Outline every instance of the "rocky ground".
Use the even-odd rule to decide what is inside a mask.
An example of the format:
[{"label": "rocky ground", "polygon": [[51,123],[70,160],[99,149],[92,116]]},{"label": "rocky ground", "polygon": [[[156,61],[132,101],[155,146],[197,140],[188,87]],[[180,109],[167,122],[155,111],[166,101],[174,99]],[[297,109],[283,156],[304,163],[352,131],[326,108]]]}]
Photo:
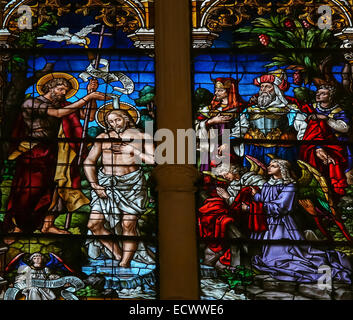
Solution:
[{"label": "rocky ground", "polygon": [[213,268],[207,267],[201,274],[201,299],[206,300],[353,300],[353,286],[342,283],[332,283],[330,288],[320,289],[317,283],[313,284],[302,284],[291,282],[276,280],[267,275],[256,275],[253,280],[253,283],[247,287],[239,286],[235,289],[231,289],[229,285],[217,277],[217,271]]},{"label": "rocky ground", "polygon": [[230,289],[229,285],[217,279],[213,279],[209,278],[210,279],[201,279],[201,300],[249,300],[244,294],[240,293],[236,293],[234,290]]},{"label": "rocky ground", "polygon": [[257,275],[254,279],[254,283],[250,286],[246,288],[239,288],[240,291],[243,291],[247,298],[254,300],[353,300],[353,289],[352,285],[341,283],[332,283],[331,287],[321,289],[317,283],[311,284],[301,284],[293,282],[281,281],[276,280],[267,275]]}]

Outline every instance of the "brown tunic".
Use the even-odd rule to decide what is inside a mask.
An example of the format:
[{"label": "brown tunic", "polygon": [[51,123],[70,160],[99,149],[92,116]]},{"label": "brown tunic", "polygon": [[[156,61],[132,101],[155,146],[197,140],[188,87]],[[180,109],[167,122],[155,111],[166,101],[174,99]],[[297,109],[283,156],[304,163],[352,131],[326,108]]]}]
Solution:
[{"label": "brown tunic", "polygon": [[43,96],[40,96],[35,98],[30,98],[25,101],[22,106],[22,112],[23,118],[25,125],[25,131],[26,136],[33,138],[46,138],[52,139],[57,138],[58,133],[61,120],[60,118],[53,117],[48,115],[47,112],[48,108],[59,108],[57,106]]}]

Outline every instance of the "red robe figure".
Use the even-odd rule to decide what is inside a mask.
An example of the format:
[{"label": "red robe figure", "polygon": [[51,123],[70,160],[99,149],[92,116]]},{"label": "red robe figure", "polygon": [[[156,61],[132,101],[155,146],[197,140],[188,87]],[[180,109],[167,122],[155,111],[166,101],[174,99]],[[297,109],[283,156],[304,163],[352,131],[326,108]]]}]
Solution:
[{"label": "red robe figure", "polygon": [[[229,167],[225,165],[216,169],[216,174],[224,178],[230,182],[227,188],[222,184],[218,184],[215,195],[205,200],[202,206],[199,210],[199,230],[201,238],[209,242],[205,252],[208,252],[208,256],[217,257],[221,265],[226,266],[235,266],[240,264],[244,264],[245,260],[240,253],[248,251],[240,245],[228,245],[226,240],[243,237],[247,238],[251,232],[261,232],[267,229],[266,223],[263,212],[262,204],[254,203],[252,197],[252,191],[251,186],[258,189],[266,182],[263,176],[251,171],[247,172],[246,168],[234,164]],[[244,206],[250,210],[244,211]],[[211,264],[209,260],[206,264]]]},{"label": "red robe figure", "polygon": [[[83,115],[82,108],[90,101],[105,100],[105,94],[95,91],[99,85],[96,81],[92,81],[87,88],[90,92],[83,98],[71,104],[66,102],[66,98],[74,95],[78,88],[78,83],[71,75],[63,73],[53,73],[43,77],[37,84],[38,91],[41,95],[35,98],[29,98],[23,103],[17,125],[13,132],[13,137],[17,143],[10,152],[9,160],[16,160],[15,174],[12,184],[3,226],[5,232],[32,232],[38,229],[43,233],[69,233],[54,226],[55,214],[55,208],[61,200],[65,205],[68,211],[72,212],[85,204],[90,203],[80,190],[80,184],[79,169],[76,161],[79,145],[76,140],[82,137],[82,128],[79,117]],[[93,109],[90,119],[94,117]],[[57,138],[63,138],[59,143]]]},{"label": "red robe figure", "polygon": [[309,115],[307,119],[307,128],[303,138],[304,141],[314,141],[314,144],[303,144],[300,149],[300,159],[308,163],[318,170],[328,181],[332,189],[334,195],[341,196],[345,194],[345,189],[347,186],[347,179],[346,174],[349,175],[352,168],[352,155],[349,146],[342,145],[341,142],[348,142],[348,135],[350,128],[349,119],[345,113],[339,106],[334,103],[335,88],[333,86],[323,85],[318,88],[316,95],[316,103],[311,107],[305,105],[306,111]]}]

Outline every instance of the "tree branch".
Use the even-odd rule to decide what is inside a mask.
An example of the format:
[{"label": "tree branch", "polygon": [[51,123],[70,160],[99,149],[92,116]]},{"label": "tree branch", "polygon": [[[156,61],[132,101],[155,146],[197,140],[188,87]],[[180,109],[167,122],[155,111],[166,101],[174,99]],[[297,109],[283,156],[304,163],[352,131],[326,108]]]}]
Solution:
[{"label": "tree branch", "polygon": [[26,82],[30,84],[29,85],[36,83],[39,79],[47,74],[52,72],[55,64],[53,63],[48,63],[40,70],[36,71],[34,75],[31,77],[27,78]]}]

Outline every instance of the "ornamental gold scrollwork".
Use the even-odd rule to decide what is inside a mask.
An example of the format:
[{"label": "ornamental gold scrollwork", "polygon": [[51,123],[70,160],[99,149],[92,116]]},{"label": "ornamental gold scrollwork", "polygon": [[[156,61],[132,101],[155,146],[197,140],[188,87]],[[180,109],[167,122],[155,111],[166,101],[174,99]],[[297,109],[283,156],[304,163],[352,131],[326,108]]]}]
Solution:
[{"label": "ornamental gold scrollwork", "polygon": [[100,14],[94,18],[99,21],[103,21],[105,25],[121,29],[125,32],[130,33],[135,31],[143,25],[137,15],[136,9],[124,3],[114,6],[109,2],[98,0],[88,0],[87,4],[82,6],[75,11],[76,13],[86,15],[90,14],[92,9],[99,9]]},{"label": "ornamental gold scrollwork", "polygon": [[272,7],[272,2],[269,2],[265,3],[264,1],[254,0],[245,0],[244,2],[244,6],[248,6],[250,7],[257,8],[257,13],[258,15],[262,15],[266,13],[266,12],[270,12]]},{"label": "ornamental gold scrollwork", "polygon": [[[65,0],[48,0],[42,1],[23,1],[23,5],[28,5],[31,9],[33,20],[33,28],[35,28],[46,22],[55,23],[60,16],[72,12],[86,16],[92,14],[96,14],[95,19],[104,23],[108,26],[122,29],[124,32],[131,33],[135,32],[136,30],[145,26],[144,20],[148,14],[144,5],[136,6],[128,1],[118,0],[120,1],[92,0],[86,0],[85,5],[74,5]],[[13,33],[19,32],[17,20],[18,15],[15,9],[7,19],[6,27]],[[6,17],[6,11],[4,15]]]},{"label": "ornamental gold scrollwork", "polygon": [[[27,4],[31,9],[32,14],[33,18],[33,29],[41,25],[45,22],[52,22],[57,19],[57,17],[63,16],[71,11],[71,4],[64,5],[60,0],[46,0],[45,2],[41,1],[37,1],[36,3],[31,5]],[[11,18],[8,24],[8,29],[15,33],[20,31],[18,28],[18,24],[16,20],[17,16],[15,13]]]},{"label": "ornamental gold scrollwork", "polygon": [[332,28],[335,30],[339,30],[351,26],[347,18],[347,15],[352,18],[352,9],[353,1],[349,0],[350,7],[338,0],[334,1],[329,0],[317,1],[312,0],[308,1],[304,0],[290,0],[285,3],[278,3],[277,12],[281,14],[288,15],[293,12],[294,7],[299,9],[299,11],[303,13],[299,15],[299,19],[305,20],[312,25],[316,25],[319,17],[318,10],[319,6],[328,5],[332,8]]},{"label": "ornamental gold scrollwork", "polygon": [[207,6],[203,8],[201,15],[207,14],[206,26],[210,31],[215,32],[219,32],[224,28],[229,27],[240,24],[244,20],[250,19],[251,17],[249,10],[256,8],[258,15],[262,15],[266,13],[271,11],[272,3],[259,0],[245,0],[241,1],[227,0],[221,0],[213,7]]},{"label": "ornamental gold scrollwork", "polygon": [[351,26],[350,20],[353,20],[353,0],[323,0],[319,1],[315,0],[289,0],[276,2],[272,1],[258,0],[245,0],[241,1],[231,0],[221,0],[217,1],[206,1],[200,8],[201,13],[200,17],[204,20],[203,26],[206,26],[211,32],[219,32],[224,28],[237,25],[244,21],[252,18],[256,9],[258,17],[271,12],[288,16],[296,14],[298,18],[303,20],[312,25],[317,25],[319,17],[318,8],[323,5],[329,5],[332,9],[332,29],[339,30]]},{"label": "ornamental gold scrollwork", "polygon": [[210,11],[206,26],[210,31],[215,32],[220,32],[223,28],[227,27],[231,27],[233,25],[240,23],[239,18],[240,17],[244,15],[237,13],[236,14],[234,9],[232,8],[223,8],[216,7],[218,8],[215,8]]},{"label": "ornamental gold scrollwork", "polygon": [[106,1],[104,2],[100,0],[88,0],[88,2],[84,5],[81,6],[77,9],[76,9],[75,13],[85,15],[83,16],[87,16],[90,13],[92,9],[98,8],[111,7],[111,3]]},{"label": "ornamental gold scrollwork", "polygon": [[278,7],[277,12],[281,14],[288,15],[290,15],[293,9],[293,7],[305,6],[307,10],[314,8],[315,11],[315,5],[314,0],[308,0],[310,1],[302,0],[289,0],[288,2],[282,3],[282,2],[277,4]]},{"label": "ornamental gold scrollwork", "polygon": [[105,8],[101,9],[101,14],[94,19],[98,20],[102,20],[107,26],[121,29],[125,32],[130,33],[137,30],[138,28],[142,26],[141,22],[136,16],[136,12],[130,7],[125,6],[121,7]]}]

